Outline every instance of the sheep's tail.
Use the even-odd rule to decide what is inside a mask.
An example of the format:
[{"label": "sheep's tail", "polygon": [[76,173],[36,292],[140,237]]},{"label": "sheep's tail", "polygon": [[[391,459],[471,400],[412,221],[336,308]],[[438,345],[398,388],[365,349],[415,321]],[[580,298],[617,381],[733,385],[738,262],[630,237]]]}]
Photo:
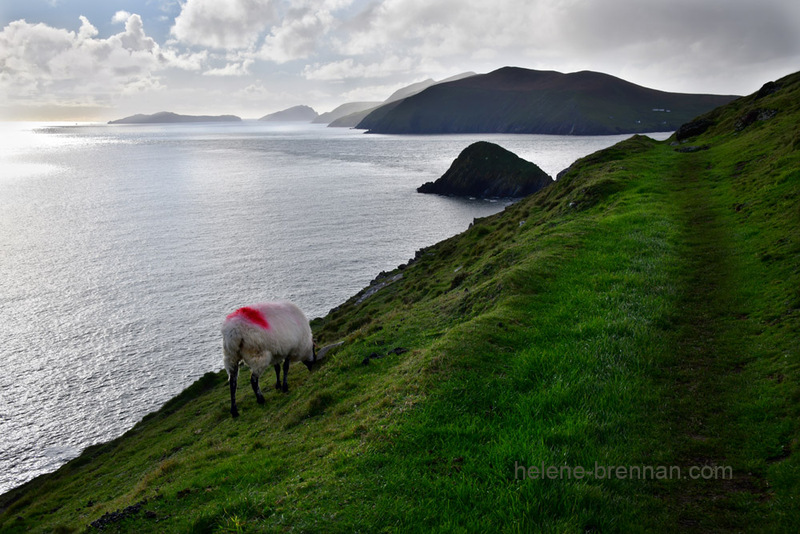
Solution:
[{"label": "sheep's tail", "polygon": [[244,339],[240,330],[237,325],[224,325],[222,330],[223,338],[223,345],[224,365],[229,377],[236,371],[238,375],[238,367],[242,358],[241,354],[244,342]]}]

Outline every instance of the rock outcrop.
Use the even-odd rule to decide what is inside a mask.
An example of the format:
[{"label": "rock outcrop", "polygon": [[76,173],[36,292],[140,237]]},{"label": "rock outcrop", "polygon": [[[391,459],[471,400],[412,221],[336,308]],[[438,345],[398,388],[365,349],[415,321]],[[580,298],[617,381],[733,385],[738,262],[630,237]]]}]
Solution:
[{"label": "rock outcrop", "polygon": [[522,197],[533,193],[552,183],[553,179],[533,163],[520,158],[515,154],[493,143],[480,141],[473,144],[464,149],[445,174],[434,182],[429,182],[419,187],[417,191],[423,193],[431,193],[452,196],[463,196],[481,198],[512,197]]}]

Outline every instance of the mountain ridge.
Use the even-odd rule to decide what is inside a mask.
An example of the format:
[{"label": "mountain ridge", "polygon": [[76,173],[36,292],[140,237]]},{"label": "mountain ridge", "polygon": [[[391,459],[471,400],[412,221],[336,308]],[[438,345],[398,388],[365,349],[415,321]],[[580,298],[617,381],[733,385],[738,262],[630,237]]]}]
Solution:
[{"label": "mountain ridge", "polygon": [[415,134],[468,133],[529,133],[563,135],[598,135],[671,131],[696,116],[736,98],[732,95],[700,95],[673,93],[646,88],[607,74],[587,71],[566,74],[555,71],[538,71],[516,67],[504,67],[489,73],[435,85],[391,105],[380,107],[369,114],[355,126],[370,133]]}]

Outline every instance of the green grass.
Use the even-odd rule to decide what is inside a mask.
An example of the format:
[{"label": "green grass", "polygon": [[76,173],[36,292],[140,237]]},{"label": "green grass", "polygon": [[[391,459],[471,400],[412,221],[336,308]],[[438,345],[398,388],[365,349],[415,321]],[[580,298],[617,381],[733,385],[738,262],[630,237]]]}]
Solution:
[{"label": "green grass", "polygon": [[[682,154],[670,143],[636,137],[579,161],[554,185],[474,225],[468,231],[422,251],[415,262],[378,278],[385,282],[404,275],[359,303],[358,294],[312,326],[320,344],[344,341],[313,374],[295,367],[288,396],[271,390],[261,407],[247,387],[239,390],[240,418],[230,419],[225,373],[209,374],[121,438],[91,449],[53,474],[40,477],[0,498],[0,532],[82,532],[105,514],[141,504],[104,528],[111,532],[555,532],[796,531],[800,525],[800,462],[796,453],[800,436],[800,209],[800,75],[782,81],[782,90],[762,98],[748,97],[710,114],[711,128],[687,145],[709,145],[708,150]],[[610,474],[611,466],[712,466],[731,466],[731,480],[624,479]],[[525,479],[518,467],[541,466],[606,468],[606,476]],[[779,109],[773,117],[736,128],[750,110]]]}]

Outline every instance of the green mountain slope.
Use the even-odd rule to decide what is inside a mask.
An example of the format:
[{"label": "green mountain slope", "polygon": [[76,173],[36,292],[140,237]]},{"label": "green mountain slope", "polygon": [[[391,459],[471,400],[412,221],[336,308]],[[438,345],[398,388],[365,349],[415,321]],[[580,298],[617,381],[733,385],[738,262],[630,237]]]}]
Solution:
[{"label": "green mountain slope", "polygon": [[551,71],[539,71],[510,67],[506,67],[493,72],[431,87],[416,95],[377,109],[365,117],[356,127],[376,133],[522,133],[591,135],[671,131],[700,114],[731,101],[732,96],[669,93],[642,87],[609,75],[586,71],[568,74]]},{"label": "green mountain slope", "polygon": [[559,181],[492,217],[476,221],[468,231],[420,252],[410,264],[378,276],[372,285],[312,325],[320,344],[345,340],[313,374],[295,367],[288,396],[273,391],[261,407],[247,388],[239,388],[239,419],[230,419],[224,373],[209,374],[118,440],[92,448],[54,474],[41,477],[1,497],[0,532],[92,531],[91,522],[113,532],[542,532],[792,532],[800,526],[800,263],[800,73],[699,118],[677,138],[662,143],[638,136],[576,162]]}]

